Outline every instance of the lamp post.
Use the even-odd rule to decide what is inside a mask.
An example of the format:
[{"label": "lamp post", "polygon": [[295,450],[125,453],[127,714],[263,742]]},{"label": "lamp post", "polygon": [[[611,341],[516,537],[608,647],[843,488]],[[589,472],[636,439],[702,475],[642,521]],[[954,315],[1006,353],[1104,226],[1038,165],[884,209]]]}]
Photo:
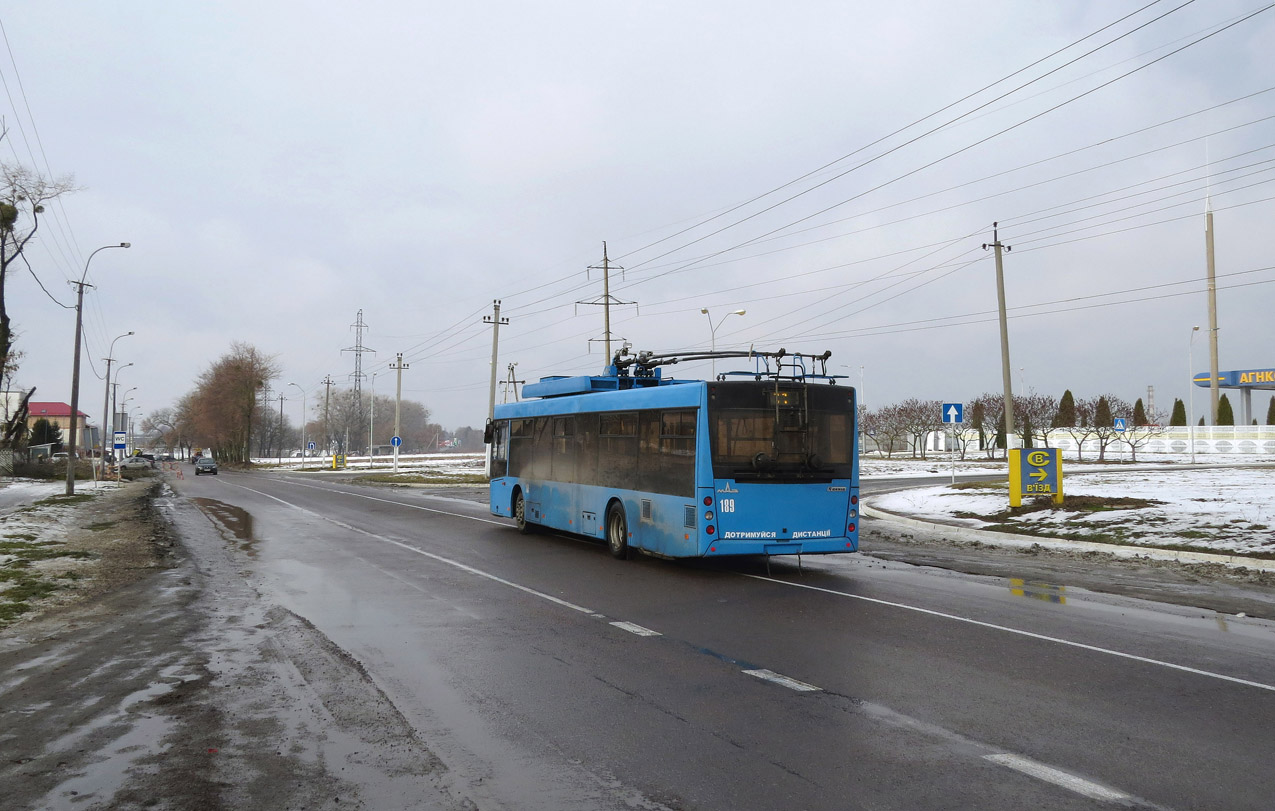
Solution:
[{"label": "lamp post", "polygon": [[1188,402],[1188,427],[1190,463],[1195,464],[1194,433],[1195,423],[1193,413],[1193,392],[1195,387],[1194,378],[1193,353],[1193,342],[1196,334],[1201,328],[1197,325],[1192,327],[1188,348],[1189,382],[1187,404]]},{"label": "lamp post", "polygon": [[103,246],[93,251],[86,261],[80,281],[71,283],[77,286],[76,320],[70,410],[70,425],[68,449],[66,488],[65,495],[74,495],[75,477],[75,463],[78,457],[77,440],[77,424],[79,397],[79,380],[80,354],[82,335],[82,307],[85,282],[92,258],[100,251],[110,248],[130,248],[130,243],[125,242],[115,245]]},{"label": "lamp post", "polygon": [[111,415],[110,420],[112,434],[115,430],[117,417],[119,413],[118,408],[118,388],[119,384],[118,379],[124,370],[135,365],[133,362],[120,366],[115,373],[115,381],[112,385],[112,392]]},{"label": "lamp post", "polygon": [[100,458],[101,478],[105,479],[108,432],[113,446],[113,424],[109,423],[107,419],[110,401],[111,384],[110,380],[111,370],[111,365],[114,360],[113,355],[113,349],[115,342],[121,338],[134,335],[134,331],[129,331],[112,340],[108,353],[108,357],[104,359],[106,363],[102,429],[102,449]]},{"label": "lamp post", "polygon": [[[710,326],[711,351],[715,352],[715,332],[722,322],[731,315],[737,315],[742,316],[746,314],[746,310],[742,309],[729,312],[724,315],[714,324],[710,313],[707,308],[702,308],[701,313],[705,314],[708,318]],[[712,374],[714,379],[716,379],[715,364],[715,357],[712,361]]]},{"label": "lamp post", "polygon": [[302,467],[304,468],[307,448],[305,438],[306,416],[306,391],[297,384],[289,382],[289,386],[297,387],[302,395],[302,414],[300,430]]}]

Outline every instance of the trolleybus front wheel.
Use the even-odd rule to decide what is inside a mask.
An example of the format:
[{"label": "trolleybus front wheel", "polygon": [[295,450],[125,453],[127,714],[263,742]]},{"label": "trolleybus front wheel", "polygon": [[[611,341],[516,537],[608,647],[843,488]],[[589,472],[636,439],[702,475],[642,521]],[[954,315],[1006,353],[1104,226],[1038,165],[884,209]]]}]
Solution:
[{"label": "trolleybus front wheel", "polygon": [[614,502],[608,509],[606,522],[608,547],[612,556],[619,559],[627,559],[629,550],[627,527],[627,522],[623,505]]},{"label": "trolleybus front wheel", "polygon": [[526,514],[525,501],[521,490],[517,490],[514,497],[513,514],[518,531],[524,535],[532,533],[532,526],[526,519]]}]

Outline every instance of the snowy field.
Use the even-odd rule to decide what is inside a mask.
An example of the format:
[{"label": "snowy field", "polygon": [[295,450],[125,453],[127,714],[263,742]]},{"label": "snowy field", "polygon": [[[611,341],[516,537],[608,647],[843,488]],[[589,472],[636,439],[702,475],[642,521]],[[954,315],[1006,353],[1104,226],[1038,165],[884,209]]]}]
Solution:
[{"label": "snowy field", "polygon": [[[1257,468],[1213,467],[1177,470],[1145,470],[1143,465],[1089,469],[1099,471],[1070,476],[1065,462],[1063,491],[1067,497],[1086,496],[1141,499],[1151,503],[1131,509],[1093,511],[1060,509],[1041,510],[1011,517],[1006,523],[1023,528],[1020,532],[1083,540],[1156,546],[1187,547],[1207,552],[1275,554],[1275,465]],[[998,482],[993,486],[959,489],[937,486],[872,496],[864,500],[872,507],[913,518],[935,520],[976,528],[1006,525],[993,519],[1008,509],[1008,483]]]},{"label": "snowy field", "polygon": [[[449,478],[484,474],[485,468],[485,455],[481,453],[442,453],[434,454],[399,455],[398,470],[406,478],[413,476],[426,476],[434,478]],[[285,457],[280,465],[278,458],[265,457],[253,459],[253,464],[261,468],[287,471],[332,469],[332,458],[312,457],[305,459]],[[393,472],[393,456],[346,457],[346,471],[363,470],[380,474]]]}]

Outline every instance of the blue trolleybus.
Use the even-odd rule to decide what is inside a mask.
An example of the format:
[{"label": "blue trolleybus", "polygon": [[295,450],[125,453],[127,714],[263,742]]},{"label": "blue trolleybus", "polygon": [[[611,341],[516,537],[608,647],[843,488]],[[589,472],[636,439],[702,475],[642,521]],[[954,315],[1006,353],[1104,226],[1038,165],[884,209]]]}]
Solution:
[{"label": "blue trolleybus", "polygon": [[[859,482],[855,391],[826,373],[827,352],[821,356],[748,352],[673,356],[629,353],[626,348],[616,355],[605,376],[550,377],[524,387],[525,401],[497,406],[487,432],[492,447],[490,509],[493,514],[511,517],[524,534],[539,526],[605,539],[613,556],[625,558],[632,549],[668,559],[728,555],[799,555],[857,551]],[[711,381],[664,379],[661,365],[712,357],[748,357],[755,370],[726,373]]]}]

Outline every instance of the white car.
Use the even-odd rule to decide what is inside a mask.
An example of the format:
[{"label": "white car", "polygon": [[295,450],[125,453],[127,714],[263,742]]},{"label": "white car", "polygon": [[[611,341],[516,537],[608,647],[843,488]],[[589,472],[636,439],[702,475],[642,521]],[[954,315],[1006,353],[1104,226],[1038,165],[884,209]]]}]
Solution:
[{"label": "white car", "polygon": [[136,457],[129,457],[120,462],[119,467],[122,469],[149,469],[153,466],[146,458]]}]

